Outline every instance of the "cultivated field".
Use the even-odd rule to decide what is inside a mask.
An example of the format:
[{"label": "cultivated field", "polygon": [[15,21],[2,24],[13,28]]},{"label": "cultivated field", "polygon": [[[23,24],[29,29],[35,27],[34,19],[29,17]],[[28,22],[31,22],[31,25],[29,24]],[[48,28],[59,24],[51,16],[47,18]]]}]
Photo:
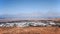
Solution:
[{"label": "cultivated field", "polygon": [[60,28],[58,27],[26,27],[22,28],[18,27],[7,27],[9,28],[5,27],[0,27],[0,34],[60,34]]}]

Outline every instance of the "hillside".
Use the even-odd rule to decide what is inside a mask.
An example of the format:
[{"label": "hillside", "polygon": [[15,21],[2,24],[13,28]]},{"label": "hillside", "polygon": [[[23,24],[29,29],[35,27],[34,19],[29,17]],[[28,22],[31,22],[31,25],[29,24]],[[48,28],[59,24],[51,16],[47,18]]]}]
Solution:
[{"label": "hillside", "polygon": [[0,28],[0,34],[59,34],[60,32],[60,28],[56,27],[29,27],[25,28],[15,27],[10,28],[12,27],[7,28],[3,27],[5,28]]}]

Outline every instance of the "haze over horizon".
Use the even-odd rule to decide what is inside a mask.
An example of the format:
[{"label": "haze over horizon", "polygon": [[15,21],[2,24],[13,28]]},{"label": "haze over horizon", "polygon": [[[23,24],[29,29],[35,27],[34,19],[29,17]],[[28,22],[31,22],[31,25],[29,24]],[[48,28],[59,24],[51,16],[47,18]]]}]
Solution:
[{"label": "haze over horizon", "polygon": [[60,0],[0,0],[0,17],[3,16],[1,17],[6,16],[12,16],[19,17],[24,19],[25,18],[30,18],[30,17],[34,18],[38,18],[39,20],[40,17],[44,17],[42,18],[47,17],[60,17]]}]

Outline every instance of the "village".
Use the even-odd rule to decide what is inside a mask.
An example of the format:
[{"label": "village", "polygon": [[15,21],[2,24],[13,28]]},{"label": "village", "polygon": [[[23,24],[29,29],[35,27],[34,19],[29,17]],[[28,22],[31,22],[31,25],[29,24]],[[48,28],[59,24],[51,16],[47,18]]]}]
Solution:
[{"label": "village", "polygon": [[39,21],[41,20],[38,21],[37,19],[37,21],[33,20],[20,20],[22,21],[17,21],[5,22],[0,23],[0,27],[45,27],[50,26],[55,27],[53,26],[57,27],[55,26],[60,27],[60,23],[59,22],[57,23],[50,20],[49,21],[43,20]]}]

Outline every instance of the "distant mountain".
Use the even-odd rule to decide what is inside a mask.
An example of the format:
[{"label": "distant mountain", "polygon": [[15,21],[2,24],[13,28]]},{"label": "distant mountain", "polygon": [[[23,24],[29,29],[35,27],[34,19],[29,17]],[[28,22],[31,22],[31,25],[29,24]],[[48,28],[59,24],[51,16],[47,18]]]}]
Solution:
[{"label": "distant mountain", "polygon": [[0,15],[0,19],[11,18],[15,18],[17,16],[11,15]]},{"label": "distant mountain", "polygon": [[35,18],[39,19],[42,18],[46,19],[55,18],[60,18],[60,16],[34,16],[36,17],[32,16],[31,17],[27,16],[23,16],[11,15],[0,15],[0,19],[12,18],[16,18],[25,19],[30,19],[28,18],[32,19]]}]

